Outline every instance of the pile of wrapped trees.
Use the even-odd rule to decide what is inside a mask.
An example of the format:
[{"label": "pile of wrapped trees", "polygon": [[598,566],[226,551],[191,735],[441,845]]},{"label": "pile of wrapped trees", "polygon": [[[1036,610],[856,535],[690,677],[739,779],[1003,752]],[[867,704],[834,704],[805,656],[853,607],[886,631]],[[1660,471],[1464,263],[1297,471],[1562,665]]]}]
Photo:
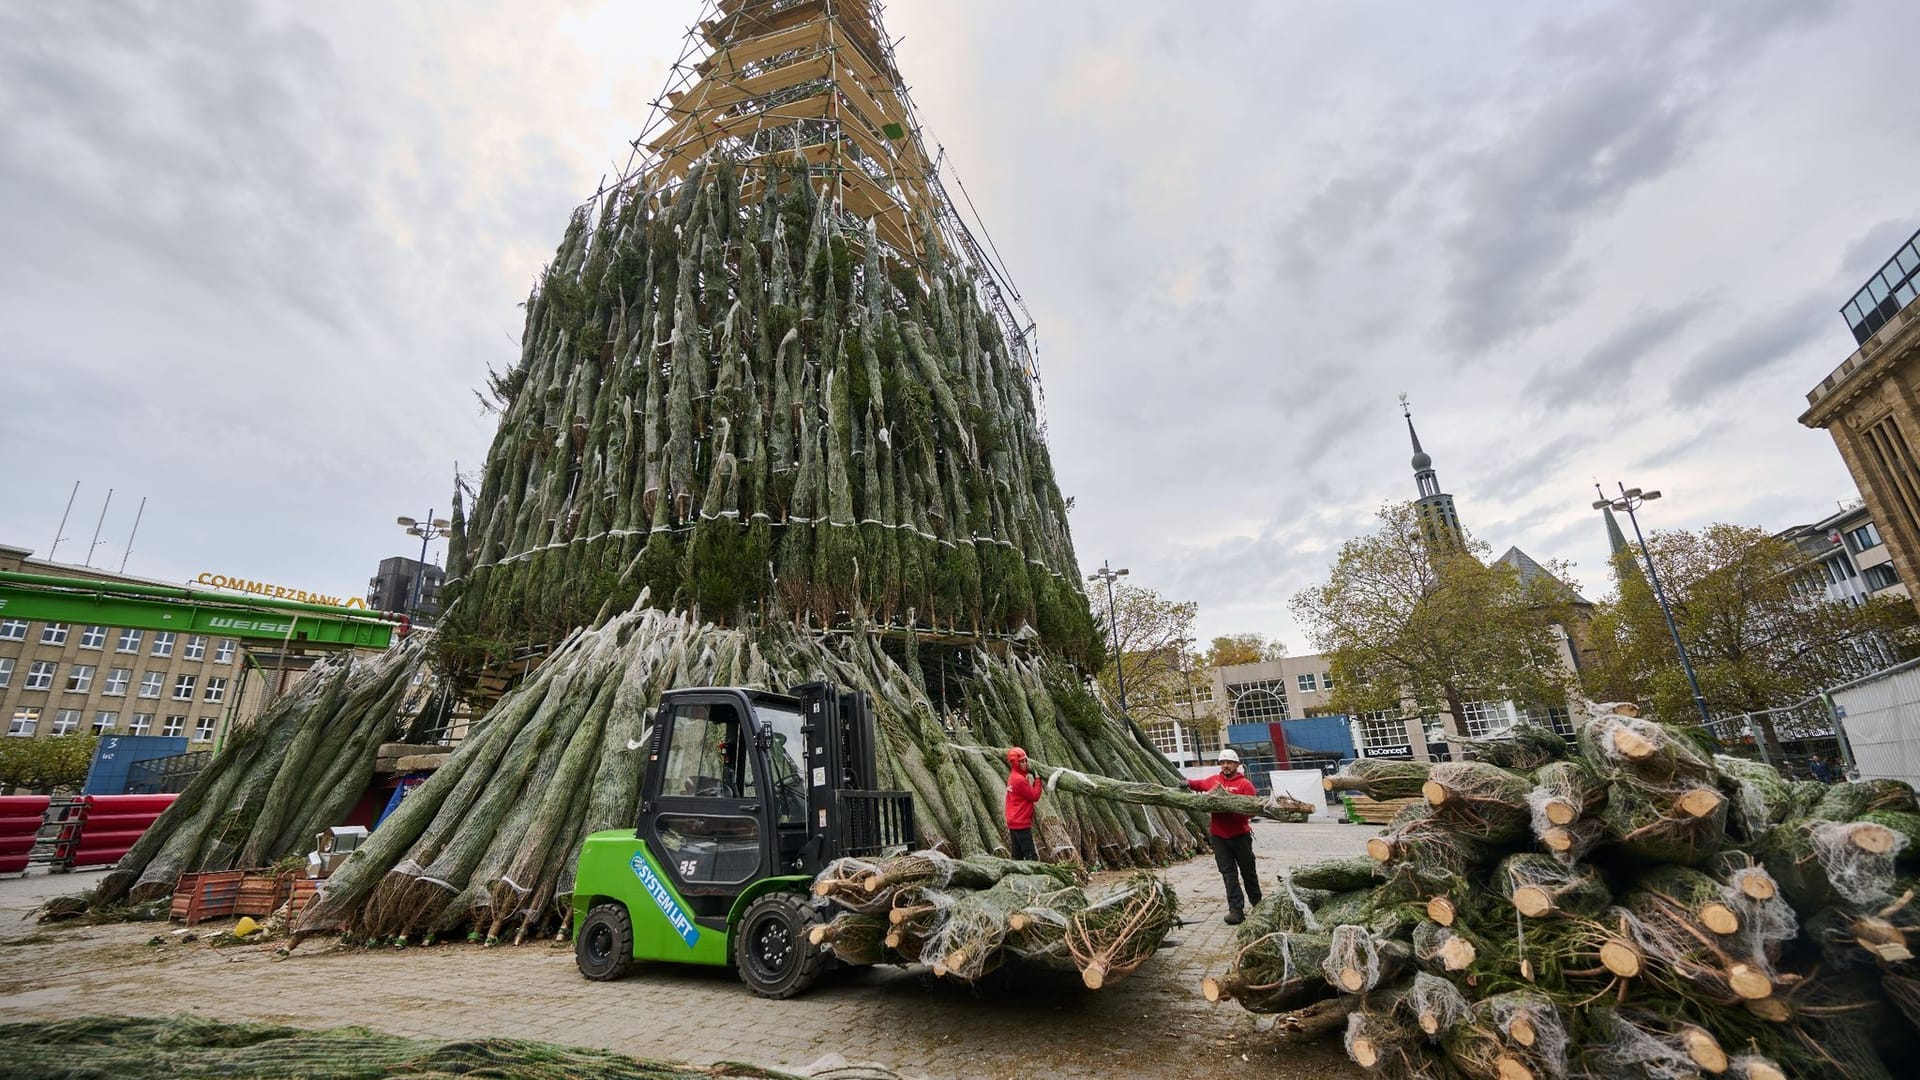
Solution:
[{"label": "pile of wrapped trees", "polygon": [[1575,745],[1538,728],[1465,744],[1468,760],[1434,764],[1360,760],[1329,781],[1379,799],[1418,796],[1359,857],[1296,868],[1241,926],[1230,967],[1202,985],[1209,999],[1233,998],[1251,1011],[1287,1014],[1286,1025],[1308,1033],[1340,1030],[1353,1060],[1377,1075],[1527,1079],[1724,1076],[1755,1080],[1802,1076],[1908,1076],[1920,1028],[1920,970],[1911,951],[1920,937],[1911,867],[1920,819],[1913,789],[1892,780],[1841,784],[1787,781],[1767,765],[1715,754],[1693,731],[1642,720],[1625,707],[1582,723]]},{"label": "pile of wrapped trees", "polygon": [[1152,873],[1136,873],[1105,893],[1093,894],[1081,886],[1086,877],[1069,867],[986,856],[953,859],[934,851],[919,851],[879,860],[848,858],[835,861],[816,880],[814,892],[831,903],[832,917],[811,930],[811,941],[850,965],[921,963],[939,975],[972,982],[1010,962],[1045,970],[1078,971],[1086,987],[1099,990],[1127,976],[1155,952],[1173,925],[1178,903],[1170,885]]},{"label": "pile of wrapped trees", "polygon": [[363,795],[373,777],[379,745],[396,738],[409,705],[420,707],[425,650],[417,639],[378,656],[341,654],[326,658],[266,708],[252,724],[235,727],[211,763],[197,775],[94,890],[92,903],[102,909],[126,900],[141,903],[169,895],[182,873],[257,868],[309,850],[318,831],[340,823]]},{"label": "pile of wrapped trees", "polygon": [[[643,605],[572,635],[534,675],[490,710],[441,768],[421,786],[338,868],[297,924],[296,935],[342,929],[366,941],[514,940],[565,930],[580,841],[592,831],[631,826],[636,819],[644,717],[668,688],[706,685],[789,686],[822,679],[872,695],[884,752],[877,756],[882,786],[912,792],[922,844],[953,854],[1006,853],[1007,837],[1000,817],[1006,775],[979,755],[960,751],[933,716],[920,671],[894,662],[874,634],[820,635],[784,626],[753,635],[647,606]],[[1163,785],[1180,783],[1178,775],[1131,727],[1104,714],[1080,686],[1047,660],[981,654],[972,667],[968,722],[974,734],[1031,747],[1088,773],[1155,778]],[[1048,859],[1078,865],[1143,868],[1187,855],[1201,844],[1202,818],[1182,810],[1097,798],[1063,789],[1039,803],[1035,839]]]}]

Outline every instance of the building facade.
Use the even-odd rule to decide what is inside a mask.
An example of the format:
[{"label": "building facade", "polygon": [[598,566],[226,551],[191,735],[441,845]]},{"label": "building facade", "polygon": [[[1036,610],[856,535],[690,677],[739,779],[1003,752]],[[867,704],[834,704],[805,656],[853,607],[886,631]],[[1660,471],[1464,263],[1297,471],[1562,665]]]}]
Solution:
[{"label": "building facade", "polygon": [[1811,563],[1808,582],[1830,601],[1861,604],[1871,597],[1910,599],[1910,590],[1900,578],[1884,539],[1863,501],[1855,499],[1822,521],[1785,530],[1776,536],[1790,542],[1807,555]]},{"label": "building facade", "polygon": [[[234,723],[252,718],[277,681],[271,669],[246,674],[260,665],[237,638],[10,618],[0,609],[0,717],[6,718],[8,738],[38,738],[76,733],[171,736],[188,738],[190,750],[212,749]],[[0,570],[153,585],[171,584],[31,558],[32,550],[0,545]],[[283,668],[279,679],[295,678],[311,661]]]},{"label": "building facade", "polygon": [[[445,571],[439,566],[402,555],[381,560],[375,575],[368,582],[367,604],[375,610],[411,614],[414,622],[430,622],[437,613],[440,590],[444,582]],[[417,605],[412,601],[417,577],[419,594]]]},{"label": "building facade", "polygon": [[1862,496],[1875,534],[1882,540],[1893,577],[1911,583],[1920,571],[1920,439],[1920,306],[1914,302],[1920,290],[1920,232],[1916,232],[1841,310],[1859,347],[1807,394],[1808,409],[1798,418],[1803,425],[1829,431]]}]

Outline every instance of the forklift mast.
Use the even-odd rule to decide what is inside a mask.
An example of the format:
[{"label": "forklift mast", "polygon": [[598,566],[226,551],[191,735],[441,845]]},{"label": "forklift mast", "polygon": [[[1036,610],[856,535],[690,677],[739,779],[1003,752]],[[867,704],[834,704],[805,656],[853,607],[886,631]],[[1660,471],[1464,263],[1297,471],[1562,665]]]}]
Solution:
[{"label": "forklift mast", "polygon": [[808,870],[816,871],[833,859],[845,855],[876,855],[890,848],[911,846],[915,839],[912,799],[904,793],[879,791],[875,726],[869,697],[819,682],[797,686],[788,692],[802,702],[808,766],[808,812],[815,843],[809,845]]}]

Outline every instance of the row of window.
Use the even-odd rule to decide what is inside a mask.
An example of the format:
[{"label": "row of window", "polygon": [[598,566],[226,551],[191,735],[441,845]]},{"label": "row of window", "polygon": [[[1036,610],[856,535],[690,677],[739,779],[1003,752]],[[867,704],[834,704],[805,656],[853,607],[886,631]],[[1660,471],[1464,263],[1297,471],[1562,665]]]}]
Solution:
[{"label": "row of window", "polygon": [[1920,290],[1920,233],[1916,233],[1841,309],[1858,342],[1863,343],[1907,304],[1913,301]]},{"label": "row of window", "polygon": [[[184,660],[197,661],[205,659],[209,639],[207,635],[178,635],[172,631],[154,632],[150,647],[151,657],[172,658],[177,642]],[[83,628],[78,643],[81,649],[103,650],[111,628],[89,624]],[[132,654],[140,652],[147,631],[136,629],[123,629],[118,632],[115,652]],[[40,645],[61,646],[67,643],[71,630],[70,623],[48,623],[42,627],[39,639]],[[0,641],[24,641],[28,638],[29,624],[26,619],[0,619]],[[213,662],[223,664],[232,662],[237,646],[233,639],[221,639],[214,648]]]},{"label": "row of window", "polygon": [[1301,674],[1296,677],[1298,689],[1303,692],[1330,691],[1335,689],[1330,672],[1317,675],[1311,673]]},{"label": "row of window", "polygon": [[[32,661],[20,688],[27,691],[52,691],[57,679],[59,665],[53,661]],[[64,682],[64,693],[91,693],[98,666],[90,664],[74,664]],[[102,682],[101,694],[109,696],[125,696],[134,672],[128,668],[112,668]],[[166,674],[161,671],[148,671],[142,674],[137,697],[155,699],[162,697]],[[192,673],[176,676],[172,690],[172,700],[193,700],[200,678]],[[201,689],[204,701],[214,703],[223,701],[229,682],[227,676],[209,676]],[[0,658],[0,689],[9,688],[18,662],[13,658]]]},{"label": "row of window", "polygon": [[[1564,736],[1572,735],[1573,728],[1568,710],[1561,707],[1518,711],[1513,703],[1505,701],[1469,701],[1463,703],[1461,721],[1468,737],[1483,738],[1508,730],[1521,721],[1544,727]],[[1408,729],[1405,717],[1396,710],[1379,710],[1359,716],[1361,746],[1365,748],[1403,746],[1408,743]]]},{"label": "row of window", "polygon": [[[15,708],[7,734],[14,737],[32,737],[36,731],[43,711],[40,707],[23,707]],[[55,711],[49,731],[53,735],[68,735],[79,731],[82,722],[80,709],[60,709]],[[91,727],[92,735],[103,735],[117,731],[119,713],[114,711],[95,712]],[[194,724],[192,742],[210,742],[219,721],[216,716],[199,716]],[[185,733],[189,715],[167,715],[157,734],[177,738]],[[155,713],[133,713],[127,734],[141,736],[153,733]]]}]

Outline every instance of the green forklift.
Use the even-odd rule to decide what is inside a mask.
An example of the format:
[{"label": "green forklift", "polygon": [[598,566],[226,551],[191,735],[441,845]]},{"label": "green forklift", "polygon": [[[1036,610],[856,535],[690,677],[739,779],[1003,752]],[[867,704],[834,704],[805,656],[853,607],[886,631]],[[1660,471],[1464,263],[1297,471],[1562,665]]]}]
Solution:
[{"label": "green forklift", "polygon": [[836,857],[885,855],[916,846],[912,796],[905,792],[877,790],[876,739],[871,701],[863,692],[843,692],[830,683],[809,683],[782,694],[739,688],[678,689],[664,695],[645,740],[637,826],[588,835],[580,853],[573,902],[575,953],[580,972],[593,981],[621,978],[641,959],[733,967],[753,992],[784,999],[807,990],[830,965],[831,957],[809,941],[808,932],[824,917],[809,890],[816,875]]}]

